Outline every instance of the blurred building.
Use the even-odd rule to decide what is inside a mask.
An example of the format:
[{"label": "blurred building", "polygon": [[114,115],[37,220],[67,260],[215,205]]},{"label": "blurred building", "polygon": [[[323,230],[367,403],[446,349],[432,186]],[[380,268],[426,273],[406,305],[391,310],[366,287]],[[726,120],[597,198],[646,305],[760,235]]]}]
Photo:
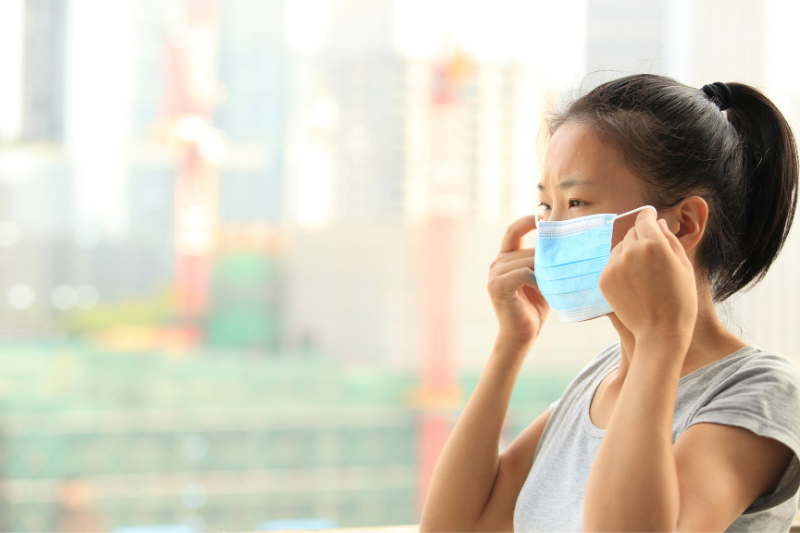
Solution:
[{"label": "blurred building", "polygon": [[[290,359],[254,357],[243,351],[221,351],[187,359],[167,358],[156,352],[129,351],[125,353],[69,348],[6,347],[0,355],[0,386],[4,392],[0,408],[0,455],[3,459],[0,499],[4,531],[57,531],[71,523],[80,531],[181,524],[194,531],[252,531],[264,521],[324,518],[340,527],[390,526],[417,522],[418,412],[408,400],[415,376],[389,369],[362,370],[310,353]],[[560,373],[523,378],[523,386],[513,396],[504,444],[559,395],[569,377]],[[469,391],[477,384],[478,373],[467,373],[460,382]]]},{"label": "blurred building", "polygon": [[768,81],[769,56],[768,27],[769,3],[765,0],[749,1],[745,0],[693,2],[684,0],[637,2],[630,0],[588,0],[587,70],[595,81],[592,86],[604,80],[640,72],[669,75],[698,88],[713,81],[743,81],[761,87]]},{"label": "blurred building", "polygon": [[66,16],[66,2],[57,0],[52,2],[34,0],[7,6],[4,15],[19,25],[19,30],[6,32],[15,42],[4,42],[3,65],[19,65],[19,70],[11,69],[3,82],[9,86],[3,96],[11,100],[3,104],[16,108],[4,116],[3,133],[5,143],[0,144],[0,248],[3,252],[3,260],[0,264],[0,338],[22,339],[39,337],[54,333],[49,293],[58,274],[51,266],[57,263],[61,245],[72,218],[73,187],[71,181],[73,170],[61,147],[64,135],[64,102],[63,85],[65,72]]},{"label": "blurred building", "polygon": [[23,85],[22,120],[20,140],[27,142],[62,142],[64,137],[64,96],[63,88],[65,84],[67,52],[67,19],[68,0],[25,0],[24,5]]},{"label": "blurred building", "polygon": [[282,217],[284,154],[286,140],[289,82],[289,57],[285,42],[283,0],[237,0],[220,2],[220,30],[219,77],[224,89],[224,98],[214,113],[215,125],[224,133],[230,153],[220,172],[221,202],[220,210],[223,224],[279,223]]},{"label": "blurred building", "polygon": [[764,90],[778,88],[765,86],[769,81],[770,57],[774,57],[781,52],[774,48],[770,50],[768,16],[770,6],[768,0],[736,0],[730,1],[712,0],[705,2],[674,2],[675,17],[679,22],[678,27],[681,31],[673,33],[672,38],[680,41],[676,48],[679,55],[678,75],[685,83],[698,87],[716,81],[738,81],[751,84]]},{"label": "blurred building", "polygon": [[220,228],[211,291],[211,307],[206,324],[207,341],[214,346],[261,348],[275,353],[281,348],[282,278],[282,223],[284,203],[284,165],[290,85],[290,57],[287,50],[284,23],[284,0],[222,1],[219,6],[220,28],[219,75],[225,96],[214,112],[214,123],[225,135],[228,153],[220,168]]},{"label": "blurred building", "polygon": [[[152,193],[152,175],[147,168],[128,181],[128,170],[120,149],[130,140],[125,121],[114,121],[133,114],[125,95],[137,93],[114,86],[129,79],[117,80],[113,72],[99,80],[84,69],[87,58],[81,56],[87,37],[97,26],[85,17],[84,7],[65,0],[46,1],[33,0],[20,2],[22,30],[19,34],[22,75],[7,82],[20,82],[21,103],[19,128],[0,148],[0,182],[4,190],[0,219],[6,233],[0,270],[0,339],[40,339],[61,335],[60,312],[96,305],[101,297],[108,302],[145,297],[163,288],[171,267],[160,260],[171,257],[168,241],[159,240],[170,220],[153,216],[162,206]],[[103,24],[113,34],[96,36],[112,54],[125,46],[126,28],[135,29],[135,19],[120,23],[112,17]],[[88,68],[93,72],[104,72],[109,60],[106,55]],[[122,186],[127,197],[101,198],[112,188]],[[139,67],[121,57],[115,64],[135,71]],[[103,115],[103,106],[114,108],[110,116]],[[155,230],[148,223],[162,225]],[[108,210],[113,211],[109,225]]]},{"label": "blurred building", "polygon": [[[23,69],[16,81],[22,98],[19,124],[16,130],[3,123],[6,146],[0,146],[0,183],[6,193],[0,209],[0,229],[8,233],[3,245],[6,259],[0,267],[0,338],[40,338],[59,333],[60,312],[77,308],[77,289],[89,286],[102,304],[152,299],[174,285],[175,267],[174,211],[177,162],[166,143],[164,117],[166,39],[181,31],[180,21],[190,3],[125,2],[108,14],[101,28],[92,19],[103,15],[110,5],[34,0],[20,2],[22,29],[18,37]],[[223,237],[237,231],[274,233],[282,215],[282,178],[285,141],[288,57],[284,45],[282,0],[266,2],[223,1],[219,10],[220,38],[218,56],[221,102],[213,118],[227,141],[229,158],[220,166],[219,193]],[[267,345],[272,351],[278,348],[278,301],[272,289],[258,298],[259,291],[250,291],[244,309],[267,320],[264,329],[273,332]],[[227,253],[250,254],[255,265],[266,260],[275,262],[276,250],[256,249],[231,250],[229,238],[222,244]],[[213,291],[228,311],[241,288],[226,289],[227,281],[217,279]],[[60,291],[62,305],[54,304],[51,295]],[[10,291],[19,296],[17,304],[8,304]]]},{"label": "blurred building", "polygon": [[[287,196],[291,208],[287,215],[293,226],[287,266],[287,339],[294,343],[311,343],[334,357],[416,367],[418,362],[421,295],[419,284],[421,228],[430,207],[430,179],[433,135],[444,136],[447,162],[457,179],[451,185],[455,207],[463,223],[459,262],[466,267],[453,275],[483,287],[488,262],[483,246],[474,246],[476,240],[498,236],[516,211],[535,206],[535,198],[520,199],[526,183],[535,181],[537,117],[531,111],[531,73],[514,64],[471,64],[472,75],[458,96],[461,103],[449,114],[446,125],[439,123],[433,99],[437,65],[447,54],[434,61],[405,58],[392,47],[393,13],[391,1],[366,2],[341,2],[332,14],[329,35],[324,51],[316,58],[317,72],[306,91],[305,107],[291,127],[294,159],[287,172],[292,185]],[[493,335],[494,321],[470,316],[475,307],[470,305],[460,323],[467,337],[484,341]],[[486,345],[467,343],[465,359],[483,359]]]},{"label": "blurred building", "polygon": [[607,74],[613,77],[639,72],[649,72],[655,74],[664,74],[671,64],[667,64],[671,50],[668,45],[670,39],[668,9],[678,3],[665,0],[653,0],[646,2],[640,2],[633,0],[588,0],[587,72],[592,73],[598,71],[612,71]]}]

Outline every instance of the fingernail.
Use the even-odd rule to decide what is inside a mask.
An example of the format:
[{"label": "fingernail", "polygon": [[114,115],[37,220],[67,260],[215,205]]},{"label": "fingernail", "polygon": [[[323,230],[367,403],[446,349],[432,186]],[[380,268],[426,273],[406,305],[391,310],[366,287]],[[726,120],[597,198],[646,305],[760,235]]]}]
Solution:
[{"label": "fingernail", "polygon": [[535,274],[531,271],[527,271],[526,274],[528,281],[535,283],[536,283]]}]

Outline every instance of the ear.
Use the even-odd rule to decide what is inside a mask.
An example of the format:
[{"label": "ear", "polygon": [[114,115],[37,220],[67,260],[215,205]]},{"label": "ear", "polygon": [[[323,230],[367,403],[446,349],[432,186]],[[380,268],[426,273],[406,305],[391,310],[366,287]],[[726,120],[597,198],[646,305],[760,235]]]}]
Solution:
[{"label": "ear", "polygon": [[708,206],[705,200],[698,196],[691,196],[686,198],[679,203],[672,209],[664,213],[664,217],[670,230],[679,240],[690,257],[694,256],[690,252],[696,248],[700,242],[704,234],[708,218]]}]

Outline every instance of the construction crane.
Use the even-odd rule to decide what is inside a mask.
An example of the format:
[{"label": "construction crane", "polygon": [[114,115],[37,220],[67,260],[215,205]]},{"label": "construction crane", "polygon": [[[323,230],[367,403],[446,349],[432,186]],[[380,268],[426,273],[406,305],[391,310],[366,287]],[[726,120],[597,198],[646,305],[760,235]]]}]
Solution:
[{"label": "construction crane", "polygon": [[201,331],[198,323],[209,304],[211,270],[218,218],[218,201],[219,191],[216,165],[224,154],[225,145],[218,131],[212,126],[213,107],[220,101],[221,85],[217,78],[219,39],[219,0],[186,0],[184,20],[171,26],[167,37],[164,112],[171,139],[179,151],[179,169],[175,187],[175,241],[176,253],[175,276],[177,304],[181,314],[181,329],[190,345],[200,341]]},{"label": "construction crane", "polygon": [[422,386],[419,392],[421,408],[420,451],[421,462],[420,509],[425,500],[433,471],[450,431],[450,413],[458,406],[460,393],[456,381],[456,281],[459,227],[464,210],[465,194],[464,173],[460,168],[466,157],[459,136],[463,134],[462,117],[465,105],[460,96],[461,89],[469,82],[474,70],[473,61],[462,52],[456,51],[434,65],[432,92],[430,96],[431,114],[431,133],[429,191],[429,211],[424,225],[421,281],[422,285]]}]

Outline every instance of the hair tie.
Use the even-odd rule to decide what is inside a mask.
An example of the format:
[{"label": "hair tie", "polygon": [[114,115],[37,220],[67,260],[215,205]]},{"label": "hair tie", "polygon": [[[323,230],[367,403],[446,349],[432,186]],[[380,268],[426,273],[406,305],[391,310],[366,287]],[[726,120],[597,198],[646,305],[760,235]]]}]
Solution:
[{"label": "hair tie", "polygon": [[707,96],[710,99],[718,106],[721,111],[727,110],[731,106],[733,99],[732,93],[729,87],[724,82],[715,82],[711,84],[702,86],[702,90]]}]

